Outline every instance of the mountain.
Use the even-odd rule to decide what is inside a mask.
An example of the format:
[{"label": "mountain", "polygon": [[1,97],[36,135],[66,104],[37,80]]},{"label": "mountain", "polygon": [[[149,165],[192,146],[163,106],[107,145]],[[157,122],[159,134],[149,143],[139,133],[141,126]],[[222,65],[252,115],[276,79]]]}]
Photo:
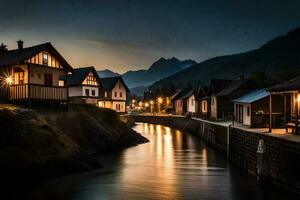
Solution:
[{"label": "mountain", "polygon": [[130,88],[130,93],[138,96],[143,96],[144,92],[148,91],[148,87],[146,86],[138,86],[136,87]]},{"label": "mountain", "polygon": [[235,79],[239,76],[250,77],[254,77],[258,75],[269,85],[291,78],[300,74],[300,27],[282,36],[275,38],[259,48],[248,52],[212,58],[201,63],[189,67],[168,77],[158,81],[149,87],[150,91],[159,90],[166,88],[181,88],[185,87],[189,84],[196,85],[200,83],[206,85],[212,78]]},{"label": "mountain", "polygon": [[105,78],[109,77],[120,76],[120,74],[119,74],[107,69],[99,71],[97,71],[97,72],[100,77],[101,78]]},{"label": "mountain", "polygon": [[147,86],[152,84],[156,81],[169,76],[177,72],[187,68],[192,65],[197,63],[195,61],[191,60],[186,60],[182,61],[174,57],[169,59],[161,58],[155,62],[150,66],[148,70],[129,71],[121,75],[129,88],[144,86]]}]

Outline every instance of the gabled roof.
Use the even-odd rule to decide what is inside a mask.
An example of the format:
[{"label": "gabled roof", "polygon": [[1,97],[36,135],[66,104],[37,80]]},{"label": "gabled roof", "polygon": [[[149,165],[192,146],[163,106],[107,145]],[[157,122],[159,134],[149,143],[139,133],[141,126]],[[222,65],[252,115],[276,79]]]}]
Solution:
[{"label": "gabled roof", "polygon": [[270,91],[273,92],[280,92],[289,91],[300,90],[300,76],[295,78],[294,78],[290,80],[284,82],[273,86],[267,89]]},{"label": "gabled roof", "polygon": [[91,67],[86,67],[76,68],[74,69],[72,74],[71,75],[61,76],[60,78],[61,80],[65,80],[67,85],[70,86],[74,86],[81,85],[90,72],[94,73],[93,74],[96,78],[99,84],[100,87],[101,85],[101,81],[98,75],[98,74],[93,66],[89,66]]},{"label": "gabled roof", "polygon": [[34,46],[21,49],[9,50],[8,52],[2,53],[0,55],[0,67],[3,66],[14,64],[23,63],[25,60],[29,59],[39,53],[43,51],[46,51],[53,54],[61,64],[64,67],[69,71],[72,71],[73,69],[71,66],[63,57],[52,45],[49,41],[48,43],[44,43],[39,45]]},{"label": "gabled roof", "polygon": [[230,95],[241,87],[245,84],[249,82],[254,82],[250,79],[239,79],[241,80],[236,80],[232,81],[230,85],[229,85],[219,92],[216,96],[226,96]]},{"label": "gabled roof", "polygon": [[194,95],[194,89],[190,89],[190,90],[180,97],[179,99],[185,100],[186,99],[193,95]]},{"label": "gabled roof", "polygon": [[200,100],[208,97],[209,93],[209,87],[207,87],[199,86],[195,91],[194,93],[196,100]]},{"label": "gabled roof", "polygon": [[258,89],[256,90],[255,90],[241,97],[234,100],[233,101],[233,102],[238,103],[252,103],[269,96],[270,95],[270,91],[269,93],[266,89]]},{"label": "gabled roof", "polygon": [[189,92],[190,92],[191,89],[187,88],[185,88],[183,89],[176,94],[173,98],[172,101],[176,101],[177,100],[182,99],[182,97],[183,97]]},{"label": "gabled roof", "polygon": [[210,84],[209,91],[210,95],[217,95],[219,92],[232,83],[232,80],[222,79],[212,79]]},{"label": "gabled roof", "polygon": [[110,91],[114,88],[118,81],[121,81],[126,89],[126,90],[129,94],[130,90],[129,89],[123,80],[124,79],[120,76],[115,76],[117,77],[111,77],[103,78],[99,78],[101,79],[102,87],[106,90]]}]

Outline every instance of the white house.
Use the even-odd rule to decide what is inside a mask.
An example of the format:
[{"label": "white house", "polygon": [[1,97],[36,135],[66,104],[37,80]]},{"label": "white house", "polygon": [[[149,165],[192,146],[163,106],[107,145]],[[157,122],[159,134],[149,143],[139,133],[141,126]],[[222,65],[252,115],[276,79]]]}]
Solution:
[{"label": "white house", "polygon": [[94,67],[83,67],[85,68],[80,68],[74,69],[73,73],[70,75],[65,76],[61,77],[61,80],[65,81],[66,84],[68,88],[68,96],[71,103],[81,103],[92,104],[97,105],[99,94],[99,89],[101,85],[100,79]]},{"label": "white house", "polygon": [[100,91],[100,95],[98,103],[99,108],[100,107],[109,108],[114,110],[118,112],[126,112],[126,105],[127,93],[129,93],[130,92],[128,88],[123,80],[121,76],[116,76],[118,77],[101,78],[101,81],[102,87]]}]

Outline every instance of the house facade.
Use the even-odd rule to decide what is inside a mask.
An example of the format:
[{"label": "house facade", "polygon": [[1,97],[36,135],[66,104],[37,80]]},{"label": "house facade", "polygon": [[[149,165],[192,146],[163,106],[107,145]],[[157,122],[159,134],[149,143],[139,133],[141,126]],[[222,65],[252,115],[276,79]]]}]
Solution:
[{"label": "house facade", "polygon": [[97,72],[96,71],[94,67],[82,67],[84,68],[79,68],[75,69],[71,75],[63,76],[60,79],[64,81],[68,88],[68,95],[70,102],[70,103],[81,104],[90,104],[97,105],[98,103],[99,94],[99,90],[101,86],[101,82]]},{"label": "house facade", "polygon": [[193,93],[189,93],[191,90],[187,88],[184,88],[175,94],[172,98],[172,104],[174,105],[175,109],[175,113],[178,115],[183,115],[187,113],[188,109],[188,99],[191,95]]},{"label": "house facade", "polygon": [[68,102],[68,93],[63,81],[60,81],[60,77],[73,72],[73,69],[55,48],[50,43],[46,43],[26,48],[23,48],[23,41],[18,41],[18,49],[13,50],[1,51],[0,56],[1,93],[1,99],[17,102],[18,101],[26,101],[28,102],[37,101]]},{"label": "house facade", "polygon": [[210,100],[208,87],[205,87],[199,86],[195,92],[196,100],[198,107],[195,109],[197,110],[196,112],[197,116],[203,119],[208,119],[210,114]]},{"label": "house facade", "polygon": [[[244,126],[248,126],[252,128],[267,128],[269,125],[269,121],[270,105],[269,98],[271,93],[265,89],[257,89],[237,99],[233,100],[234,104],[234,122]],[[273,98],[273,102],[274,108],[272,112],[273,118],[273,123],[278,127],[282,123],[281,119],[282,119],[284,113],[282,105],[283,105],[283,99],[280,95]]]},{"label": "house facade", "polygon": [[239,79],[241,80],[236,80],[231,82],[230,84],[215,95],[211,97],[211,117],[215,119],[232,119],[232,118],[234,114],[234,108],[232,100],[233,100],[242,96],[260,87],[252,80],[250,79]]},{"label": "house facade", "polygon": [[126,112],[126,107],[127,93],[129,93],[130,92],[127,86],[123,80],[122,77],[119,76],[117,77],[102,78],[100,79],[102,86],[100,90],[98,105],[100,107],[112,109],[118,112],[122,113]]}]

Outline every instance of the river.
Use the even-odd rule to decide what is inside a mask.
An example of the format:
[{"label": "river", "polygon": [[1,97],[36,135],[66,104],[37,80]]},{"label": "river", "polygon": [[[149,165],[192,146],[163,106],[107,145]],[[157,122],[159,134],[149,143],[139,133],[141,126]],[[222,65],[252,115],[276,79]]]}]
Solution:
[{"label": "river", "polygon": [[104,168],[92,172],[50,179],[38,182],[30,183],[29,179],[27,183],[20,183],[11,187],[6,185],[6,191],[7,199],[31,199],[38,200],[42,199],[85,200],[112,199],[168,199],[172,200],[181,199],[198,199],[202,200],[211,199],[231,199],[235,200],[256,199],[296,199],[293,194],[284,190],[271,185],[261,185],[257,184],[256,180],[245,175],[237,173],[229,164],[225,156],[217,152],[202,141],[198,137],[165,126],[143,123],[139,123],[133,128],[139,132],[150,140],[150,143],[144,144],[129,148],[121,152],[106,156],[99,156],[100,162],[104,164]]}]

